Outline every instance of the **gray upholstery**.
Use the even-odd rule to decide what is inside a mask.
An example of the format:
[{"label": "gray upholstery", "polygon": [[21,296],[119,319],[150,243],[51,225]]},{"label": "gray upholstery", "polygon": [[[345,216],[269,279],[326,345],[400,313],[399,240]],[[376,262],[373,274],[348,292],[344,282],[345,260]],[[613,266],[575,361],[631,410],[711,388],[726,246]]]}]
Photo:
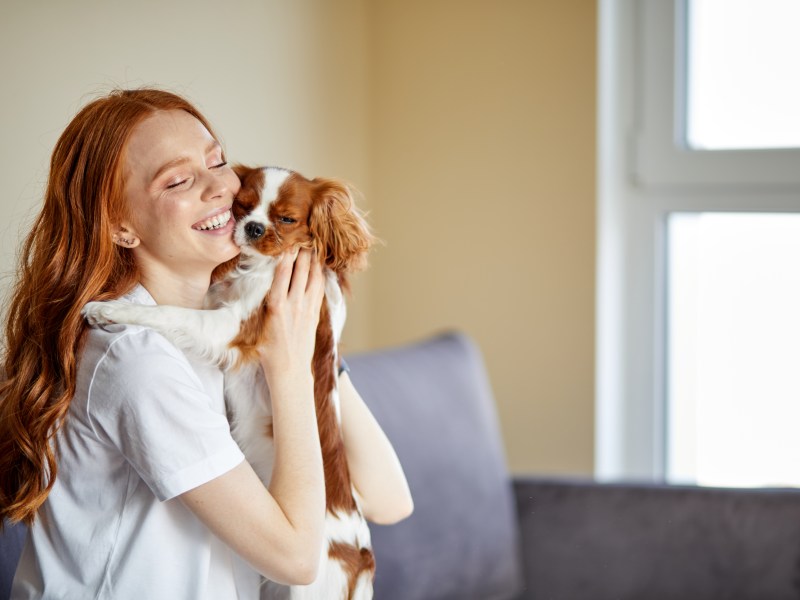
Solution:
[{"label": "gray upholstery", "polygon": [[787,600],[800,598],[800,490],[761,489],[757,490],[721,489],[659,485],[635,485],[519,479],[515,484],[524,543],[524,564],[529,586],[523,598],[562,600]]},{"label": "gray upholstery", "polygon": [[377,564],[375,597],[384,600],[511,598],[520,588],[520,579],[516,513],[511,485],[504,460],[494,403],[481,356],[474,345],[464,336],[451,334],[412,346],[348,358],[352,380],[392,442],[405,469],[415,504],[414,514],[404,522],[390,527],[371,527]]},{"label": "gray upholstery", "polygon": [[22,550],[26,530],[23,525],[6,523],[2,533],[0,533],[0,599],[5,600],[9,596],[11,585],[18,560]]}]

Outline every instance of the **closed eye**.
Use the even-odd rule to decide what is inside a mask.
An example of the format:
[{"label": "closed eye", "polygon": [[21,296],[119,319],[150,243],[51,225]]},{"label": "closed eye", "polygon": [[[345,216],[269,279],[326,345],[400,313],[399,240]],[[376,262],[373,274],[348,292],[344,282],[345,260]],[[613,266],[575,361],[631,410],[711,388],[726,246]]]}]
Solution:
[{"label": "closed eye", "polygon": [[279,216],[278,218],[278,222],[286,224],[293,224],[297,222],[296,220],[289,217],[283,216]]},{"label": "closed eye", "polygon": [[171,184],[170,184],[166,186],[167,189],[171,189],[176,188],[187,182],[189,179],[187,178]]},{"label": "closed eye", "polygon": [[224,161],[218,164],[214,165],[208,168],[213,169],[218,169],[223,167],[227,165],[228,164],[227,161]]}]

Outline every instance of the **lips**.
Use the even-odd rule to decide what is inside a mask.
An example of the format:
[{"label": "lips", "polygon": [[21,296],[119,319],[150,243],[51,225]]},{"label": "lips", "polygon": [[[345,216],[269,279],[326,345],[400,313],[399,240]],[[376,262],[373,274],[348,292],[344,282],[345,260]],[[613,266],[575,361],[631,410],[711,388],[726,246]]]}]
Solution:
[{"label": "lips", "polygon": [[219,229],[223,228],[229,221],[232,217],[230,207],[228,207],[207,218],[192,225],[192,228],[196,230],[203,231]]}]

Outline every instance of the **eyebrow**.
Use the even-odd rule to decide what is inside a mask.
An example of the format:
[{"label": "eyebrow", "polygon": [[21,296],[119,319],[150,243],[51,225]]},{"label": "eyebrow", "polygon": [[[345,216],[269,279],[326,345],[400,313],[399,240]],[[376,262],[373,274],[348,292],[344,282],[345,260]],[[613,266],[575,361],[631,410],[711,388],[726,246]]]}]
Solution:
[{"label": "eyebrow", "polygon": [[[151,179],[152,182],[159,178],[163,173],[171,168],[184,164],[191,161],[191,158],[187,156],[180,156],[168,162],[161,166]],[[205,153],[206,155],[210,153],[221,146],[217,140],[212,140],[206,148]]]}]

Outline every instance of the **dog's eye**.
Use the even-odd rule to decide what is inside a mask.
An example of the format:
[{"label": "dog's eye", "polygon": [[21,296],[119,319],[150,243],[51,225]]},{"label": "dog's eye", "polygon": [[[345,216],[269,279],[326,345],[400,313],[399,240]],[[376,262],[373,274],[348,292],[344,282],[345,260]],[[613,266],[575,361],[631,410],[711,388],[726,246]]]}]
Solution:
[{"label": "dog's eye", "polygon": [[279,216],[277,220],[281,223],[288,224],[293,224],[297,222],[296,220],[289,217],[283,216]]}]

